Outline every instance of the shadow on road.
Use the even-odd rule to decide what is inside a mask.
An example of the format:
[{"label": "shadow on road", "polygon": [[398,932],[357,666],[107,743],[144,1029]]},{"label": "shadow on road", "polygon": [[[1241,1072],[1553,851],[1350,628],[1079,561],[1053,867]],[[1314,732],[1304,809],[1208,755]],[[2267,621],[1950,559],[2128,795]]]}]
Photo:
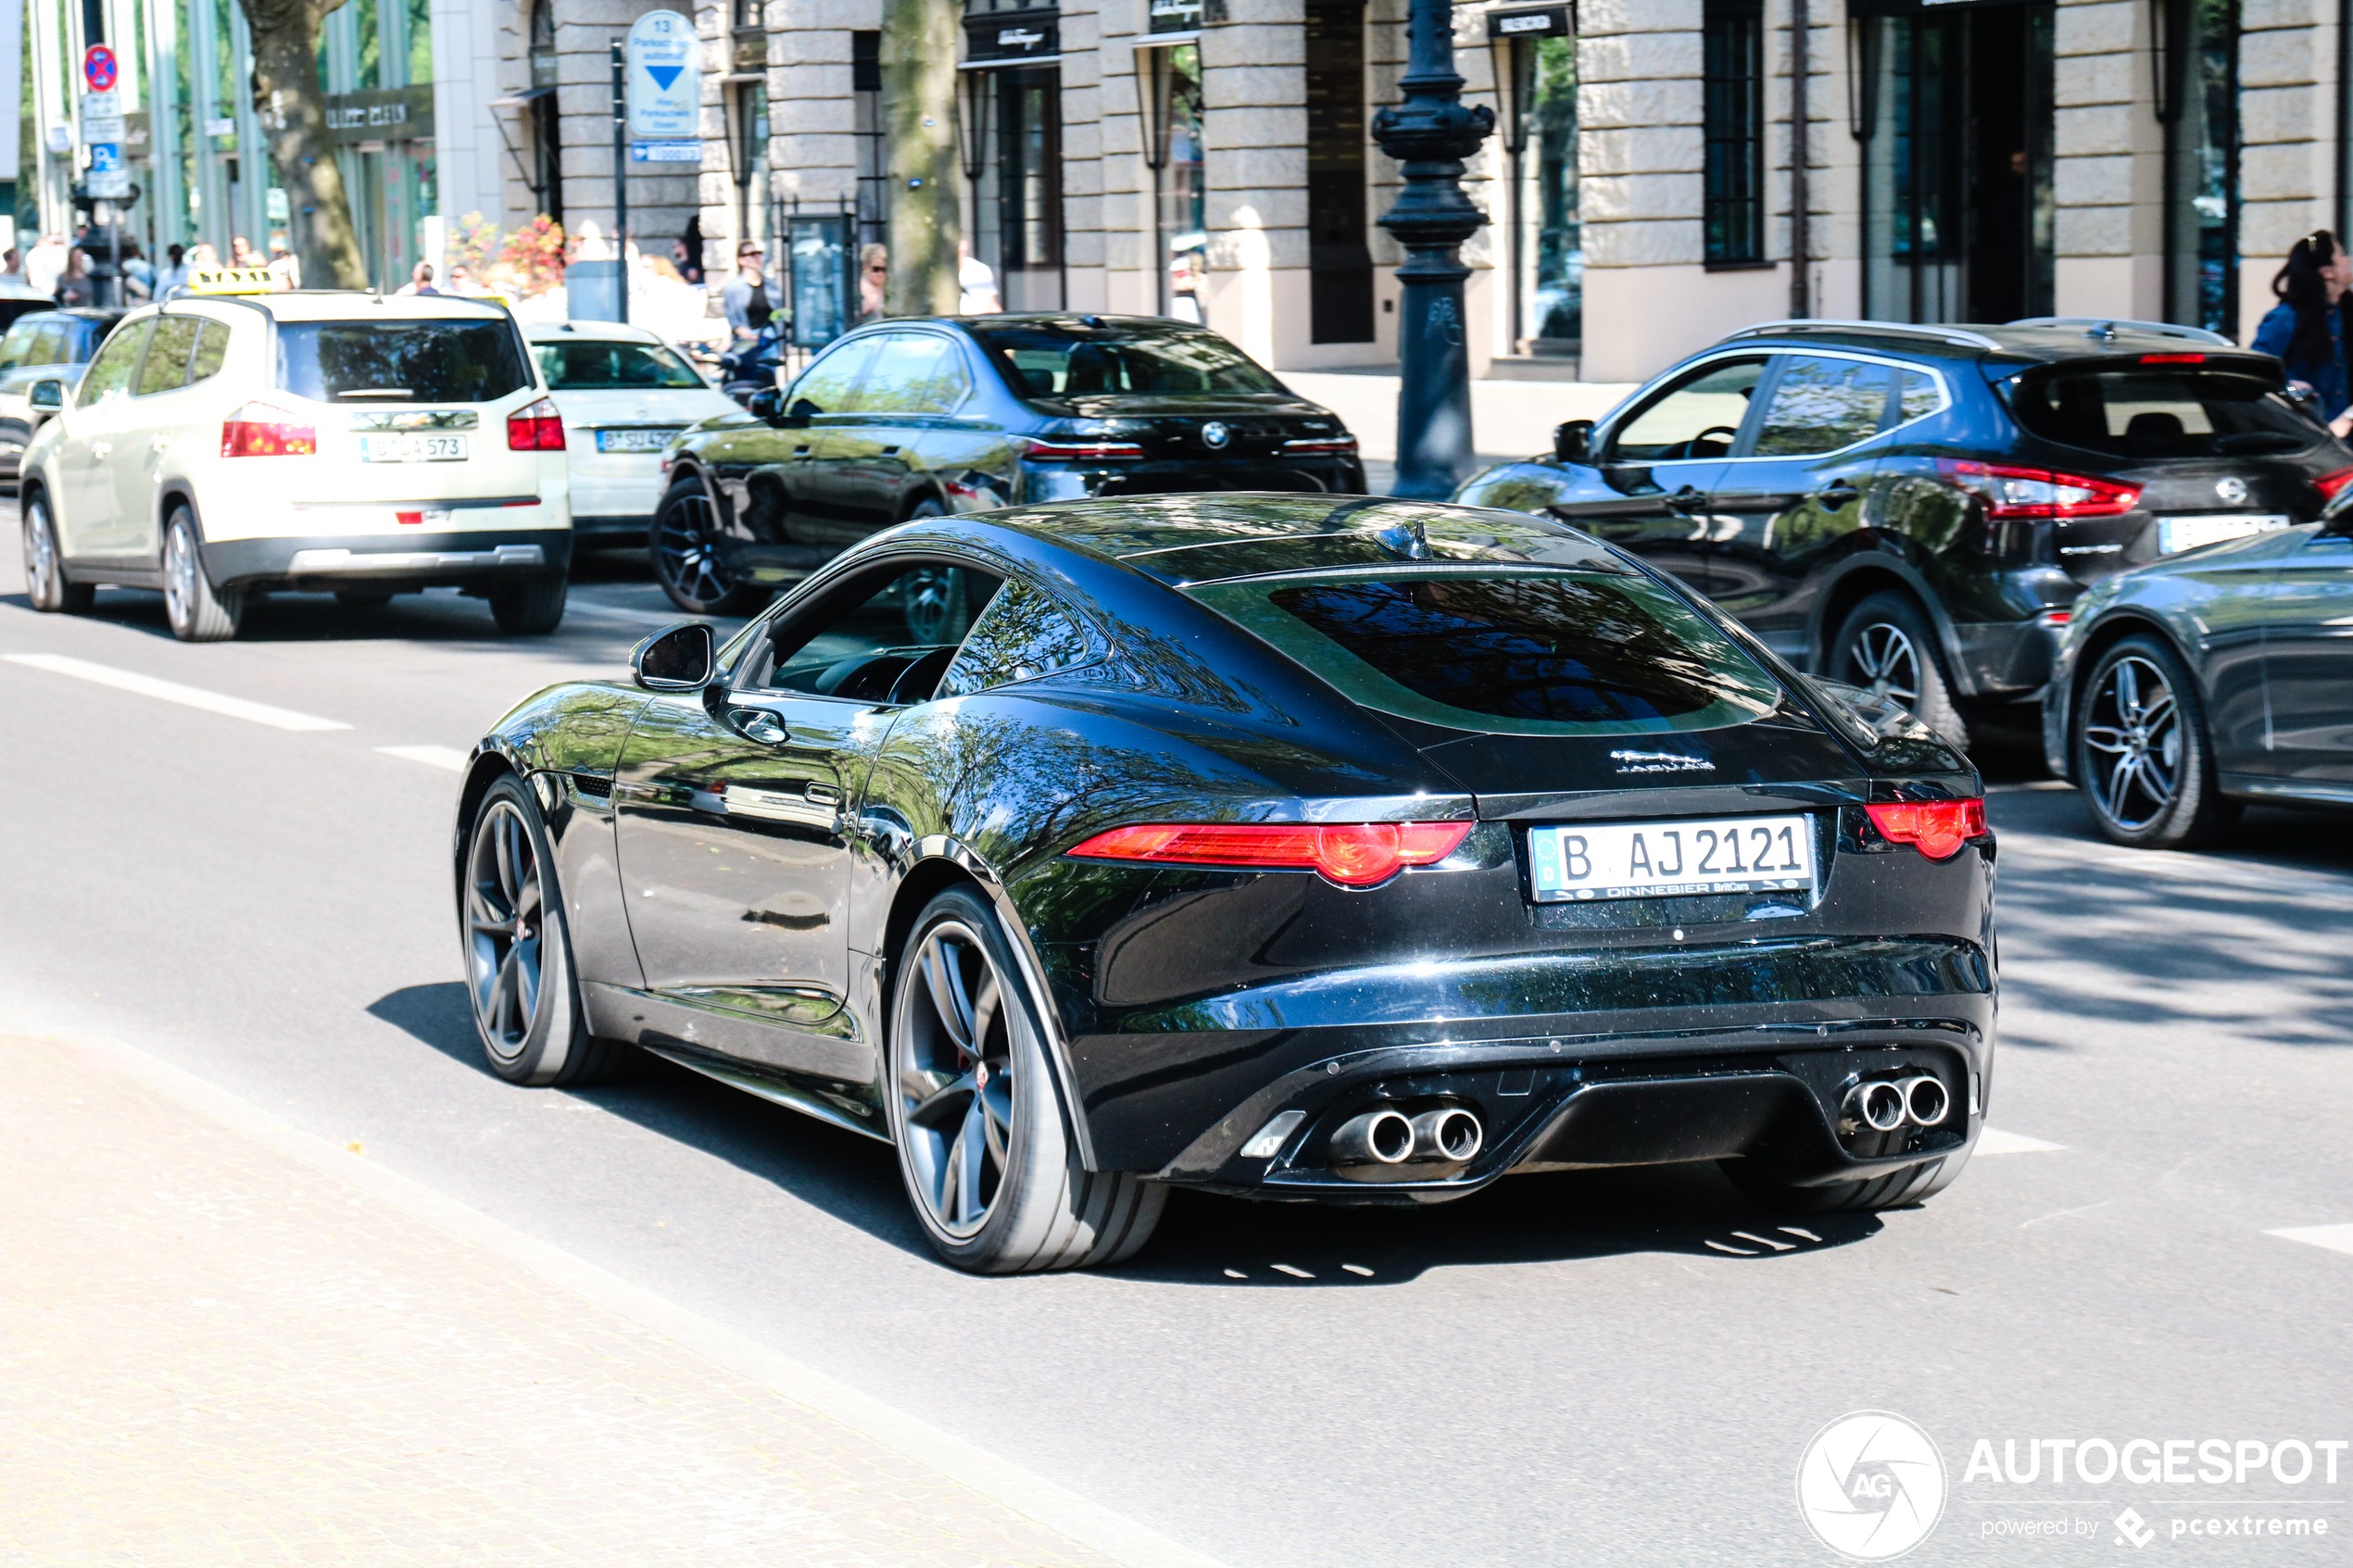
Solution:
[{"label": "shadow on road", "polygon": [[[1536,1174],[1511,1178],[1475,1197],[1434,1207],[1353,1208],[1264,1203],[1177,1192],[1151,1245],[1108,1276],[1166,1284],[1273,1286],[1396,1285],[1437,1268],[1539,1262],[1663,1251],[1723,1261],[1780,1257],[1867,1239],[1881,1227],[1873,1215],[1773,1216],[1747,1202],[1709,1165],[1645,1170]],[[932,1256],[907,1206],[894,1157],[887,1146],[812,1120],[648,1055],[620,1082],[571,1092],[653,1132],[717,1157],[913,1255]],[[487,1074],[462,985],[450,982],[407,987],[381,997],[367,1011],[476,1072]]]}]

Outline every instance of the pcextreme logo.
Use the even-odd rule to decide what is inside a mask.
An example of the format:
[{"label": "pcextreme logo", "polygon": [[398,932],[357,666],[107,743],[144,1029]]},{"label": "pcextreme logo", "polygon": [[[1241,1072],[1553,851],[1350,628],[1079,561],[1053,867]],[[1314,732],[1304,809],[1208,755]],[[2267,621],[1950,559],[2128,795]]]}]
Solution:
[{"label": "pcextreme logo", "polygon": [[1943,1513],[1947,1493],[1947,1473],[1940,1451],[1923,1428],[1902,1417],[1886,1411],[1866,1411],[1844,1415],[1823,1427],[1805,1448],[1798,1470],[1797,1497],[1800,1511],[1816,1536],[1831,1549],[1857,1561],[1885,1561],[1907,1553],[1931,1532]]}]

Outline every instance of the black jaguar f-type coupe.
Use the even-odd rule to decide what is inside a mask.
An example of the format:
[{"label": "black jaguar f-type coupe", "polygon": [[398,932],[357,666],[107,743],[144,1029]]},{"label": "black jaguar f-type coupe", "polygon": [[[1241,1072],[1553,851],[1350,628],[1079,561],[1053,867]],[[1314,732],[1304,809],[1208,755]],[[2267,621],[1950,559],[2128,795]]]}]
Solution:
[{"label": "black jaguar f-type coupe", "polygon": [[955,1265],[1001,1273],[1118,1261],[1144,1244],[1173,1185],[1264,1198],[1411,1204],[1460,1198],[1512,1173],[1713,1160],[1758,1199],[1786,1210],[1883,1207],[1920,1200],[1957,1176],[1982,1127],[1994,1027],[1994,845],[1969,764],[1883,698],[1799,674],[1666,574],[1556,522],[1519,514],[1384,500],[1222,494],[1051,504],[909,523],[851,548],[721,646],[702,623],[648,638],[629,679],[551,687],[499,721],[466,768],[453,843],[458,913],[476,1019],[492,1067],[520,1084],[581,1084],[642,1049],[895,1146],[923,1230]]}]

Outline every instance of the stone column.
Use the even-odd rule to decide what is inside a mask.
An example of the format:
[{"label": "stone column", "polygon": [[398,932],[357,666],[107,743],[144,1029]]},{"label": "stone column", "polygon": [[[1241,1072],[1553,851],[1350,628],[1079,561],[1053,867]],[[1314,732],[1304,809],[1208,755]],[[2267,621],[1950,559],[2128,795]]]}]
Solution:
[{"label": "stone column", "polygon": [[1205,305],[1210,326],[1275,369],[1298,368],[1311,348],[1306,217],[1303,0],[1227,0],[1227,22],[1203,28],[1201,46],[1207,97],[1204,133],[1207,164],[1206,224],[1210,236]]},{"label": "stone column", "polygon": [[2055,30],[2054,191],[2056,203],[2054,295],[2056,314],[2156,319],[2163,316],[2163,128],[2156,119],[2149,6],[2143,0],[2078,0],[2058,6]]},{"label": "stone column", "polygon": [[2341,203],[2334,166],[2338,149],[2335,108],[2339,6],[2316,0],[2244,0],[2240,48],[2241,202],[2238,341],[2249,343],[2263,315],[2277,302],[2269,287],[2293,242],[2318,228],[2336,229]]}]

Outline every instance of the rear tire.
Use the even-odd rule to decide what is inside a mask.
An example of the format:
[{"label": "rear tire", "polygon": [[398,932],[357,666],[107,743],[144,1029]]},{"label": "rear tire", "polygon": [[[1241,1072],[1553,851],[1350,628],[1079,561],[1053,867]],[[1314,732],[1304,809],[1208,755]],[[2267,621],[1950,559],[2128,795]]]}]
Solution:
[{"label": "rear tire", "polygon": [[2162,851],[2208,847],[2224,835],[2241,814],[2241,804],[2221,795],[2212,744],[2196,680],[2169,645],[2154,635],[2136,633],[2108,648],[2095,664],[2070,716],[2070,768],[2095,826],[2111,843]]},{"label": "rear tire", "polygon": [[554,859],[536,801],[522,778],[508,773],[488,789],[468,831],[464,858],[458,866],[459,933],[471,1010],[488,1065],[503,1080],[528,1086],[581,1085],[610,1079],[630,1062],[631,1047],[623,1042],[595,1038],[586,1030]]},{"label": "rear tire", "polygon": [[163,558],[165,603],[170,628],[179,640],[199,643],[230,640],[237,635],[245,606],[245,596],[238,590],[215,590],[205,571],[197,531],[192,512],[184,506],[175,508],[167,521]]},{"label": "rear tire", "polygon": [[1035,1004],[993,909],[971,889],[954,888],[935,897],[917,919],[901,953],[892,988],[887,1106],[909,1198],[928,1240],[945,1261],[980,1274],[1039,1272],[1115,1263],[1131,1256],[1147,1242],[1165,1206],[1166,1187],[1129,1173],[1094,1173],[1085,1169],[1043,1038]]},{"label": "rear tire", "polygon": [[45,493],[36,491],[23,502],[21,532],[29,598],[34,609],[44,613],[86,613],[94,602],[95,585],[71,583],[67,576],[62,553]]},{"label": "rear tire", "polygon": [[1831,640],[1824,668],[1831,678],[1893,698],[1934,731],[1966,749],[1969,739],[1968,726],[1955,701],[1952,684],[1944,670],[1935,630],[1930,617],[1909,594],[1888,590],[1868,596],[1852,610]]},{"label": "rear tire", "polygon": [[495,621],[502,632],[511,635],[544,635],[555,632],[563,619],[568,596],[568,578],[561,572],[493,591],[489,602]]},{"label": "rear tire", "polygon": [[690,615],[718,617],[749,616],[770,597],[768,590],[732,581],[720,560],[718,530],[712,501],[699,480],[689,474],[673,484],[660,502],[648,530],[648,546],[661,585],[674,606]]}]

